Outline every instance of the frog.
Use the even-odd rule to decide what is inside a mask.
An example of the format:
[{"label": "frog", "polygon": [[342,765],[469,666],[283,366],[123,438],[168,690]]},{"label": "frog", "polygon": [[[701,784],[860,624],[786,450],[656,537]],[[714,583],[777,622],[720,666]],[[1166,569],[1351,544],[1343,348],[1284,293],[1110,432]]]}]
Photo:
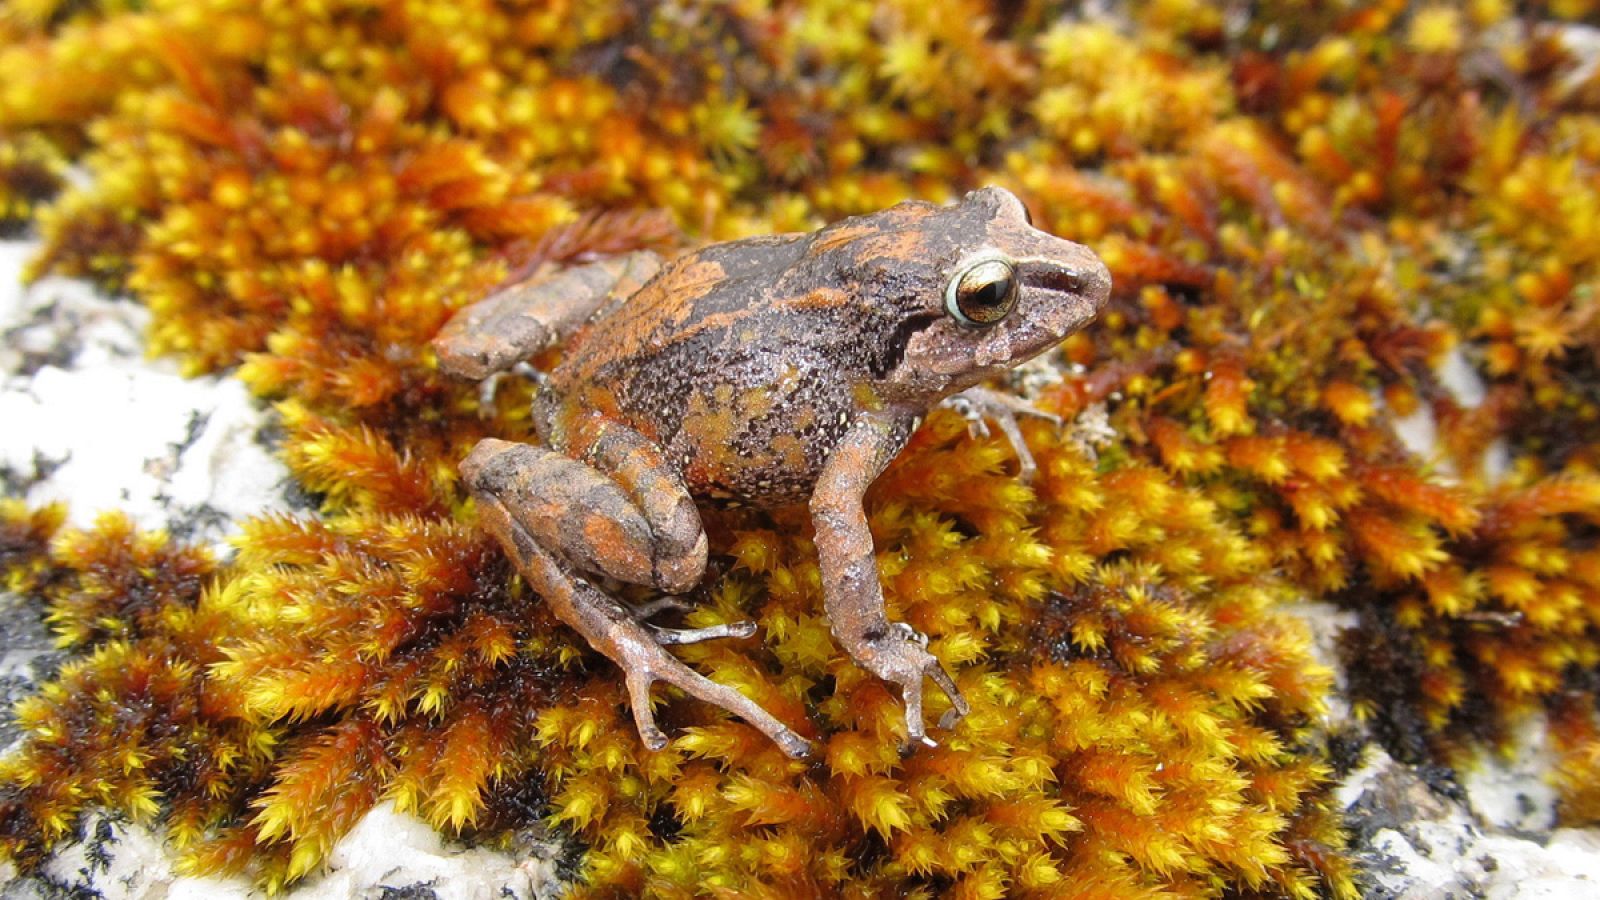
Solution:
[{"label": "frog", "polygon": [[[990,185],[944,205],[914,199],[805,232],[760,236],[707,245],[666,262],[648,250],[598,260],[507,286],[456,312],[432,343],[441,370],[462,379],[490,379],[515,370],[536,379],[531,425],[538,442],[483,438],[458,468],[481,522],[554,615],[620,668],[632,717],[644,746],[657,751],[669,744],[651,709],[651,687],[663,682],[746,721],[794,759],[808,756],[812,743],[750,698],[697,672],[665,648],[704,640],[752,637],[757,627],[749,621],[699,628],[668,628],[650,621],[699,585],[708,570],[708,543],[699,503],[768,508],[807,504],[830,634],[857,665],[900,689],[908,748],[932,743],[924,723],[924,685],[931,680],[949,701],[938,727],[952,730],[971,707],[922,634],[888,616],[863,496],[933,407],[956,400],[975,420],[992,419],[1011,436],[1025,470],[1032,467],[1015,418],[1032,407],[983,384],[1051,348],[1095,319],[1110,297],[1111,274],[1092,250],[1034,227],[1025,204],[1011,191]],[[631,605],[616,596],[622,582],[655,590],[657,599]],[[528,364],[554,348],[560,359],[543,372]]]}]

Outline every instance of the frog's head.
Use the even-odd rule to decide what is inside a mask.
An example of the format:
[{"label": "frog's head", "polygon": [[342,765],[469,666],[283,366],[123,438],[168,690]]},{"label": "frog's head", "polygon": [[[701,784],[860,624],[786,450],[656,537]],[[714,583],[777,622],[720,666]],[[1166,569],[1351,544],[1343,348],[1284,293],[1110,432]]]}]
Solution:
[{"label": "frog's head", "polygon": [[913,403],[928,402],[964,389],[1046,351],[1093,320],[1108,300],[1111,282],[1107,268],[1090,249],[1034,228],[1023,204],[1007,189],[988,187],[967,194],[958,204],[942,207],[916,206],[915,228],[924,255],[912,276],[901,260],[898,269],[898,320],[885,342],[885,362],[876,373],[884,395]]}]

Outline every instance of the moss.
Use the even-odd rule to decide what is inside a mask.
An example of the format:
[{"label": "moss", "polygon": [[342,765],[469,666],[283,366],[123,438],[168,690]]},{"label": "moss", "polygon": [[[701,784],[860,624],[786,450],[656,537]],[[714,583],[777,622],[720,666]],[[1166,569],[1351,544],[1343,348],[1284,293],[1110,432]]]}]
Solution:
[{"label": "moss", "polygon": [[[151,345],[197,371],[230,367],[278,407],[289,467],[324,503],[320,515],[250,522],[226,567],[116,522],[41,550],[60,514],[7,507],[0,556],[13,589],[38,595],[79,657],[27,707],[31,738],[6,769],[5,846],[26,862],[64,835],[89,800],[161,818],[195,870],[248,870],[275,888],[312,871],[362,810],[387,796],[450,832],[489,838],[541,814],[583,840],[586,890],[596,895],[1210,896],[1352,894],[1316,724],[1328,683],[1281,604],[1305,596],[1353,608],[1357,709],[1396,753],[1452,759],[1498,740],[1515,717],[1544,709],[1556,721],[1570,816],[1591,817],[1600,605],[1594,304],[1600,207],[1595,77],[1566,49],[1560,19],[1590,12],[1575,2],[1514,23],[1507,3],[1262,3],[1241,23],[1189,0],[1144,4],[1120,25],[1074,20],[1056,3],[777,2],[721,5],[168,1],[135,5],[10,3],[0,9],[0,198],[28,187],[2,149],[73,156],[91,179],[27,210],[47,241],[36,270],[95,275],[130,291],[152,309]],[[813,766],[790,762],[748,728],[677,697],[662,712],[677,740],[661,754],[640,749],[611,669],[555,623],[474,529],[453,465],[482,436],[526,438],[527,386],[505,383],[490,404],[437,374],[425,344],[453,310],[497,284],[593,254],[797,229],[915,195],[939,199],[988,181],[1013,187],[1045,229],[1091,244],[1112,268],[1118,290],[1105,316],[1018,384],[1076,429],[1028,428],[1042,476],[1023,486],[1004,447],[935,414],[871,494],[870,512],[890,605],[923,632],[975,702],[975,714],[940,747],[900,759],[896,701],[837,652],[820,617],[814,554],[796,513],[718,517],[712,530],[717,567],[689,624],[755,617],[763,639],[683,648],[692,664],[803,727],[826,748]],[[1420,410],[1438,422],[1441,454],[1420,460],[1397,439],[1395,419]],[[1481,405],[1456,400],[1434,371],[1457,352],[1487,381]],[[1483,451],[1498,441],[1512,460],[1503,478],[1486,470]]]}]

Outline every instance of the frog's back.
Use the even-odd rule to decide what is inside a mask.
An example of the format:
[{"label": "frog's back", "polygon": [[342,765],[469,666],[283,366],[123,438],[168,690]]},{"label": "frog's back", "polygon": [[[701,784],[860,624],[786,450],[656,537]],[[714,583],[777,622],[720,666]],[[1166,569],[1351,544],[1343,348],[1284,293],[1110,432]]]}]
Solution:
[{"label": "frog's back", "polygon": [[696,335],[727,326],[763,300],[772,283],[798,255],[803,235],[780,235],[714,245],[672,261],[630,297],[605,310],[567,346],[563,365],[553,374],[558,381],[575,386],[610,381],[657,356],[674,344],[691,341]]},{"label": "frog's back", "polygon": [[751,354],[771,355],[777,347],[791,353],[805,347],[830,354],[835,366],[861,360],[874,337],[876,326],[892,327],[904,314],[885,305],[885,296],[863,296],[852,267],[868,256],[877,261],[898,257],[908,268],[922,268],[924,248],[913,245],[922,234],[908,225],[939,208],[927,203],[908,202],[871,215],[843,220],[816,232],[766,236],[712,245],[673,260],[633,295],[605,310],[567,345],[564,361],[552,375],[558,389],[573,395],[586,389],[612,392],[645,375],[667,377],[698,358],[725,364]]},{"label": "frog's back", "polygon": [[[892,334],[906,316],[896,305],[895,261],[917,270],[926,267],[907,222],[936,207],[910,203],[866,217],[847,219],[814,233],[772,236],[713,245],[674,260],[630,298],[601,314],[568,345],[563,362],[551,374],[551,388],[574,410],[594,411],[630,426],[663,448],[695,493],[767,505],[806,497],[824,460],[864,400],[862,394],[892,361],[884,358],[896,345]],[[861,260],[869,257],[888,278],[863,286],[858,275]]]},{"label": "frog's back", "polygon": [[733,497],[758,504],[803,499],[830,443],[821,423],[825,410],[838,405],[836,375],[827,364],[840,331],[827,320],[844,312],[847,296],[817,296],[810,307],[783,296],[783,277],[803,254],[805,235],[788,235],[715,245],[677,259],[632,297],[599,317],[568,346],[564,362],[552,372],[551,388],[581,409],[596,411],[632,427],[662,447],[696,494]]}]

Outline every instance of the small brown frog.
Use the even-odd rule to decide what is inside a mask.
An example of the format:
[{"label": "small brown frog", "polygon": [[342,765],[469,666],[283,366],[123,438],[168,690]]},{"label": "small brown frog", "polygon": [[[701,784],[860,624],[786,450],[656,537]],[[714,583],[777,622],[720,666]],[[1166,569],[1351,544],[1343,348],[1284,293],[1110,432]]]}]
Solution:
[{"label": "small brown frog", "polygon": [[[754,622],[678,631],[648,624],[650,615],[679,603],[668,597],[630,609],[597,586],[597,576],[654,587],[669,595],[690,591],[704,576],[708,549],[695,497],[767,508],[808,499],[831,632],[857,663],[901,688],[911,742],[924,742],[923,678],[935,681],[951,701],[940,726],[951,728],[970,708],[921,635],[887,616],[862,498],[865,490],[903,446],[929,407],[1056,345],[1092,320],[1109,296],[1109,272],[1091,250],[1034,229],[1021,201],[991,186],[947,207],[912,201],[808,233],[762,237],[708,246],[663,265],[650,253],[637,253],[575,268],[548,279],[512,286],[460,311],[433,343],[445,372],[482,379],[564,341],[563,360],[541,379],[533,411],[541,446],[487,439],[460,466],[483,521],[553,612],[623,669],[636,725],[647,747],[659,750],[668,740],[654,721],[648,691],[658,679],[742,717],[796,758],[808,754],[808,742],[753,701],[687,667],[662,646],[754,633]],[[1016,441],[1015,402],[976,388],[961,395],[969,409],[998,421]],[[1032,462],[1017,442],[1026,471]]]}]

